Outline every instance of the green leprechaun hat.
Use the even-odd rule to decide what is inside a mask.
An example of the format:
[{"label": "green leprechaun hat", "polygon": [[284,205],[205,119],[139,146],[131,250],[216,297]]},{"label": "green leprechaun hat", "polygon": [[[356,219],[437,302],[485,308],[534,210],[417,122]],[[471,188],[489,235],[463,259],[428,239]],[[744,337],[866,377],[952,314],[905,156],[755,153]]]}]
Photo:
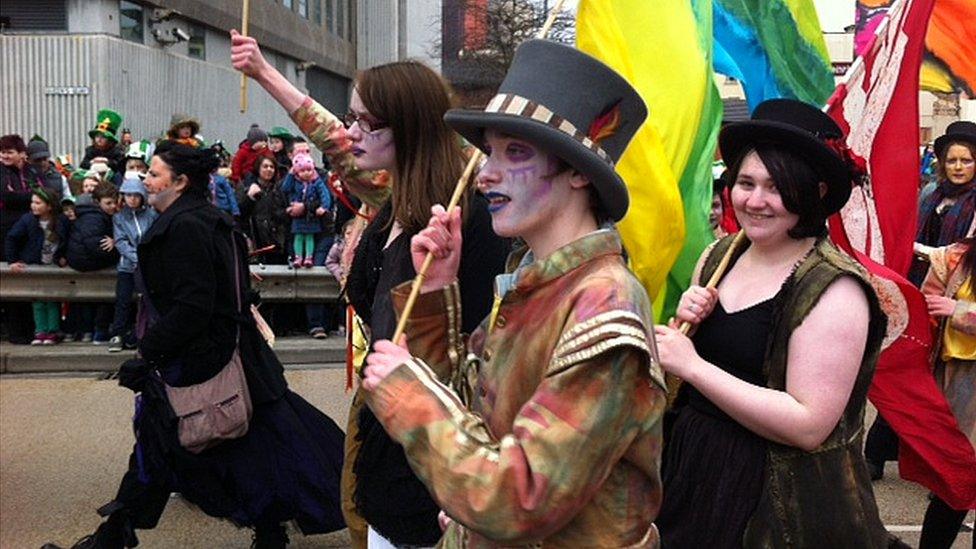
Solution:
[{"label": "green leprechaun hat", "polygon": [[89,137],[93,138],[97,135],[101,135],[114,142],[118,143],[117,133],[122,121],[122,116],[110,109],[100,109],[97,114],[97,118],[96,127],[89,131]]}]

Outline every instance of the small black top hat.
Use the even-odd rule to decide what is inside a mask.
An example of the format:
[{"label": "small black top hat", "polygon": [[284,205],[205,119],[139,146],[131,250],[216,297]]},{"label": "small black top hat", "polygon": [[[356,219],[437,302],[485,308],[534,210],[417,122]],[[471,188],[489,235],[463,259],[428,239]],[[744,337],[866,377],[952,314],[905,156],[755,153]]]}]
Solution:
[{"label": "small black top hat", "polygon": [[811,167],[821,176],[828,187],[822,201],[827,215],[838,212],[850,197],[852,186],[851,169],[846,160],[840,156],[831,142],[843,138],[842,131],[830,117],[817,108],[803,102],[791,99],[772,99],[760,103],[755,109],[749,121],[730,124],[721,131],[719,138],[719,146],[723,157],[729,165],[740,160],[741,156],[760,143],[776,145],[792,151],[806,159]]},{"label": "small black top hat", "polygon": [[452,109],[445,114],[445,122],[480,149],[485,150],[484,130],[491,129],[525,139],[563,160],[588,178],[607,212],[614,221],[619,221],[627,211],[629,200],[626,186],[613,167],[648,114],[645,104],[630,84],[618,74],[598,60],[571,47],[544,40],[528,40],[519,46],[508,72],[496,95],[484,110]]},{"label": "small black top hat", "polygon": [[966,142],[976,147],[976,123],[969,121],[961,120],[952,123],[947,126],[945,134],[936,139],[934,145],[934,150],[938,159],[943,160],[946,150],[951,142]]}]

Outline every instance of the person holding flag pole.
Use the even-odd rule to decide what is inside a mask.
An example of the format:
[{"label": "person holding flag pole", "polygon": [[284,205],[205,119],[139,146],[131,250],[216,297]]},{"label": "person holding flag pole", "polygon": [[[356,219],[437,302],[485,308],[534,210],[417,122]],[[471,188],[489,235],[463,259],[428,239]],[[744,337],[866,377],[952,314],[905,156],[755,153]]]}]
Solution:
[{"label": "person holding flag pole", "polygon": [[[501,236],[522,238],[527,246],[509,257],[510,273],[495,278],[496,304],[466,344],[458,335],[457,268],[462,242],[459,211],[435,207],[428,227],[412,239],[411,249],[418,272],[428,253],[434,255],[402,342],[379,341],[367,359],[364,382],[368,403],[383,426],[403,447],[413,468],[444,511],[445,532],[439,547],[493,547],[534,543],[557,547],[657,547],[659,537],[653,522],[661,497],[659,466],[665,389],[654,346],[650,299],[624,262],[620,238],[612,223],[623,218],[629,203],[627,190],[613,166],[647,115],[645,105],[631,85],[603,63],[573,48],[540,39],[522,43],[498,92],[483,111],[449,111],[445,121],[488,156],[476,182],[491,202],[492,227]],[[391,292],[399,312],[405,307],[411,287],[405,283]]]}]

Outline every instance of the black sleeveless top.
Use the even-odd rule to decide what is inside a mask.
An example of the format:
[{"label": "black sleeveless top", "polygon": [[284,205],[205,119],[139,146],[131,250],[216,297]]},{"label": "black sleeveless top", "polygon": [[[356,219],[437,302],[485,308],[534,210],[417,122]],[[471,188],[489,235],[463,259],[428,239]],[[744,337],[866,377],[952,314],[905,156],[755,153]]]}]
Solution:
[{"label": "black sleeveless top", "polygon": [[[692,340],[696,350],[702,358],[738,378],[755,385],[766,386],[766,381],[763,371],[763,366],[772,324],[773,305],[777,296],[732,313],[727,312],[719,299],[711,314],[700,325]],[[688,403],[698,411],[719,419],[733,421],[692,386],[686,387]]]}]

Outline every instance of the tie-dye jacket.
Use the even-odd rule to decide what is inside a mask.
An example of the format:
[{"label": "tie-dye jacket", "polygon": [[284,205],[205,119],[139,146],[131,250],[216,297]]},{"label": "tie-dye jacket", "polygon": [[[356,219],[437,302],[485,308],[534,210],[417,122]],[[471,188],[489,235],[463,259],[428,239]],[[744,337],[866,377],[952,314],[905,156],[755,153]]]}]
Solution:
[{"label": "tie-dye jacket", "polygon": [[337,172],[345,190],[355,195],[374,211],[379,209],[390,197],[389,174],[383,170],[377,172],[362,170],[356,167],[355,159],[350,150],[352,146],[342,122],[333,113],[307,96],[301,106],[290,115],[292,119],[298,127],[309,139],[328,158],[333,170]]},{"label": "tie-dye jacket", "polygon": [[[488,547],[522,545],[553,547],[656,547],[659,539],[653,521],[663,497],[659,469],[665,390],[653,343],[651,305],[643,288],[624,265],[617,232],[600,229],[535,262],[528,255],[515,272],[496,279],[496,308],[471,337],[466,349],[459,330],[460,306],[456,284],[419,296],[407,332],[412,359],[394,370],[369,397],[369,404],[392,437],[402,445],[414,470],[453,521],[440,542],[441,547]],[[394,305],[401,311],[409,291],[409,283],[393,289]]]}]

